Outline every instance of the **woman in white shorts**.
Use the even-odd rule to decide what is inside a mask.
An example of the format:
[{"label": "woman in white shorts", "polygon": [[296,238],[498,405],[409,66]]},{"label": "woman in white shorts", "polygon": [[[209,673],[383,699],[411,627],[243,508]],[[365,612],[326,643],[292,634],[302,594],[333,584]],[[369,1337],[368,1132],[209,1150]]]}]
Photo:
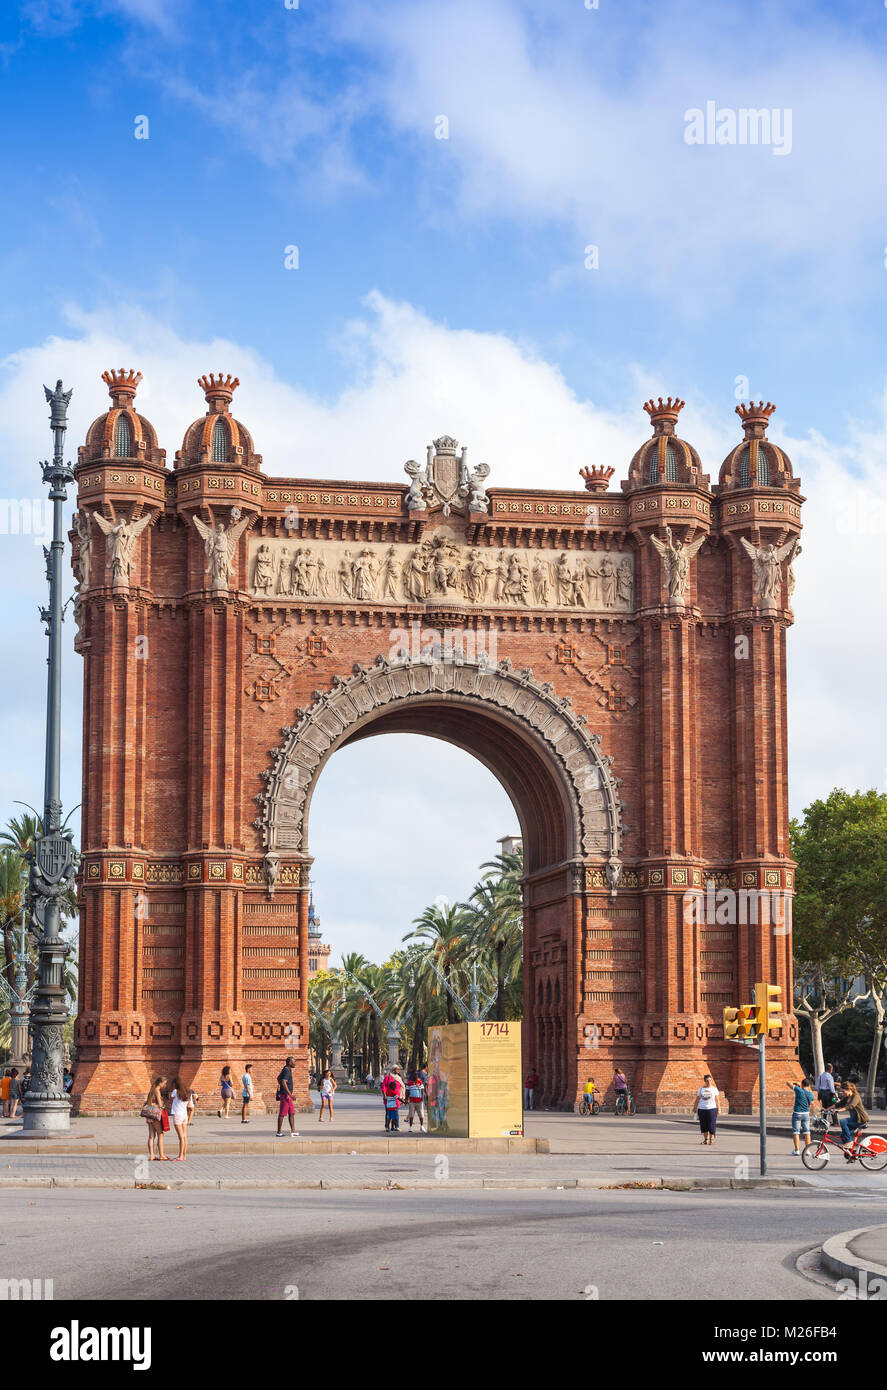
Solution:
[{"label": "woman in white shorts", "polygon": [[188,1104],[190,1097],[190,1089],[182,1084],[181,1077],[175,1077],[170,1095],[170,1118],[174,1126],[179,1142],[179,1152],[175,1161],[184,1161],[187,1153]]},{"label": "woman in white shorts", "polygon": [[319,1117],[319,1122],[323,1120],[324,1108],[328,1109],[330,1123],[333,1119],[333,1098],[337,1085],[330,1070],[325,1070],[321,1082],[321,1105]]}]

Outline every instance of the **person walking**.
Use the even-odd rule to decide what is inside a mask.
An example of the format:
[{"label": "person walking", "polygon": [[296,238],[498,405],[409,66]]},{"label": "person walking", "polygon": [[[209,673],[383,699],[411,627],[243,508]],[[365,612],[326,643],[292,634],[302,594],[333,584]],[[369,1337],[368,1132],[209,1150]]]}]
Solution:
[{"label": "person walking", "polygon": [[8,1117],[10,1105],[10,1083],[11,1079],[10,1074],[10,1070],[7,1068],[0,1079],[0,1102],[2,1102],[2,1114],[4,1118]]},{"label": "person walking", "polygon": [[531,1111],[534,1109],[534,1095],[539,1081],[539,1077],[532,1063],[529,1070],[526,1074],[524,1080],[524,1109]]},{"label": "person walking", "polygon": [[426,1133],[426,1111],[425,1107],[426,1087],[418,1072],[414,1071],[409,1075],[406,1085],[406,1093],[408,1104],[408,1112],[409,1128],[412,1133],[414,1120],[418,1120],[420,1133]]},{"label": "person walking", "polygon": [[816,1086],[819,1101],[824,1111],[833,1108],[836,1097],[836,1090],[832,1064],[826,1064],[822,1073],[817,1077]]},{"label": "person walking", "polygon": [[848,1080],[844,1085],[838,1097],[838,1103],[835,1108],[839,1111],[845,1109],[849,1112],[846,1119],[840,1119],[840,1126],[844,1144],[849,1145],[855,1132],[868,1124],[869,1117],[862,1103],[862,1099],[855,1083]]},{"label": "person walking", "polygon": [[217,1111],[217,1115],[221,1118],[229,1118],[230,1106],[234,1096],[234,1091],[231,1073],[231,1067],[227,1065],[221,1071],[220,1082],[222,1105],[223,1108]]},{"label": "person walking", "polygon": [[140,1112],[148,1126],[148,1156],[150,1161],[159,1160],[168,1161],[163,1148],[163,1088],[166,1083],[166,1077],[156,1075]]},{"label": "person walking", "polygon": [[794,1103],[792,1115],[792,1128],[793,1150],[794,1155],[800,1155],[801,1151],[800,1136],[804,1134],[804,1148],[811,1142],[810,1123],[810,1106],[816,1098],[811,1088],[811,1081],[804,1075],[800,1084],[789,1082],[785,1083],[792,1088],[794,1093]]},{"label": "person walking", "polygon": [[19,1072],[17,1068],[12,1068],[9,1079],[10,1083],[9,1098],[9,1117],[12,1118],[16,1117],[19,1104],[22,1097],[22,1093],[21,1082],[19,1078]]},{"label": "person walking", "polygon": [[246,1064],[241,1080],[242,1088],[242,1111],[241,1122],[245,1124],[249,1123],[248,1114],[250,1105],[253,1099],[254,1091],[253,1082],[251,1076],[251,1068],[252,1064]]},{"label": "person walking", "polygon": [[181,1078],[177,1076],[173,1082],[173,1088],[170,1094],[170,1118],[174,1127],[179,1143],[179,1151],[175,1161],[185,1161],[187,1152],[188,1103],[190,1098],[190,1090],[182,1083]]},{"label": "person walking", "polygon": [[324,1109],[328,1108],[329,1122],[333,1122],[333,1097],[337,1088],[337,1084],[330,1070],[326,1070],[323,1074],[320,1085],[320,1097],[321,1101],[319,1117],[319,1123],[323,1120]]},{"label": "person walking", "polygon": [[693,1109],[698,1118],[703,1145],[710,1145],[714,1143],[716,1136],[716,1127],[719,1110],[719,1089],[713,1084],[712,1077],[706,1073],[703,1078],[703,1085],[698,1089]]},{"label": "person walking", "polygon": [[374,1086],[374,1079],[372,1071],[368,1069],[365,1079],[365,1083],[368,1089],[372,1090]]},{"label": "person walking", "polygon": [[277,1127],[277,1137],[282,1137],[283,1119],[288,1118],[290,1129],[290,1138],[295,1138],[294,1122],[295,1110],[293,1091],[293,1077],[292,1068],[295,1064],[295,1059],[291,1056],[287,1056],[284,1066],[277,1077],[277,1090],[276,1097],[279,1103],[279,1109]]}]

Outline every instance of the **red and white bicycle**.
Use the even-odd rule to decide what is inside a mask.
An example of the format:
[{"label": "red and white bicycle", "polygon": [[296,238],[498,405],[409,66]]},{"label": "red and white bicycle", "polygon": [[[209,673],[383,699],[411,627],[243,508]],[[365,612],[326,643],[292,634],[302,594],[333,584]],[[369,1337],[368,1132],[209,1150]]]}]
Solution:
[{"label": "red and white bicycle", "polygon": [[848,1162],[859,1162],[865,1168],[872,1171],[880,1171],[887,1167],[887,1139],[875,1134],[869,1134],[864,1128],[855,1131],[850,1142],[846,1144],[830,1133],[830,1117],[817,1117],[812,1120],[811,1129],[817,1136],[802,1151],[802,1161],[807,1168],[813,1171],[820,1171],[828,1165],[831,1155],[829,1150],[836,1150]]}]

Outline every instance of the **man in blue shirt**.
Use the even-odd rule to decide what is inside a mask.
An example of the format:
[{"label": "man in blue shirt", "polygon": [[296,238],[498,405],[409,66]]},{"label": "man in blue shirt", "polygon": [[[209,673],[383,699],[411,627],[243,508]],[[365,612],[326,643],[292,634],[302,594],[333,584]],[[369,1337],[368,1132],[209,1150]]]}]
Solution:
[{"label": "man in blue shirt", "polygon": [[824,1110],[830,1108],[835,1105],[836,1091],[832,1064],[826,1064],[822,1073],[818,1076],[816,1084],[819,1100]]},{"label": "man in blue shirt", "polygon": [[794,1091],[794,1102],[792,1120],[793,1151],[795,1155],[800,1155],[801,1151],[800,1142],[800,1134],[804,1133],[804,1144],[805,1148],[811,1141],[810,1128],[810,1105],[817,1099],[810,1088],[811,1083],[805,1076],[800,1084],[786,1082]]}]

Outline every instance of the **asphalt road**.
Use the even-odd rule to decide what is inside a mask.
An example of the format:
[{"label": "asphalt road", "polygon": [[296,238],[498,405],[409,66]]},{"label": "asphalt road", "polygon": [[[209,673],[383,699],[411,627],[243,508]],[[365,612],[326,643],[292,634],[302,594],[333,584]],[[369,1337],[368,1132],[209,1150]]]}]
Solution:
[{"label": "asphalt road", "polygon": [[582,1300],[833,1299],[836,1294],[803,1278],[793,1267],[797,1255],[833,1234],[881,1220],[880,1205],[857,1195],[786,1190],[682,1193],[580,1192],[215,1192],[26,1191],[0,1191],[0,1278],[53,1278],[55,1299],[203,1300],[359,1299]]}]

